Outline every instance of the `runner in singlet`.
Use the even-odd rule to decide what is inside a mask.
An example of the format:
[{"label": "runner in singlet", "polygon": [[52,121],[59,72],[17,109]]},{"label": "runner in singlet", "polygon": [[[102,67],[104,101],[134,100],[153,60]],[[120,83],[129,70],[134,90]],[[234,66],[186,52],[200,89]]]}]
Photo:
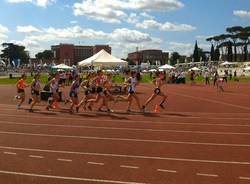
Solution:
[{"label": "runner in singlet", "polygon": [[40,98],[41,84],[39,79],[40,77],[39,73],[38,75],[37,73],[34,77],[30,86],[31,86],[31,90],[32,100],[31,105],[29,111],[29,112],[33,112],[33,108],[35,105],[35,104],[40,102]]},{"label": "runner in singlet", "polygon": [[80,76],[78,75],[76,75],[74,80],[71,85],[69,95],[71,99],[70,113],[73,113],[73,110],[74,106],[77,106],[79,102],[78,99],[78,91],[80,84]]},{"label": "runner in singlet", "polygon": [[78,112],[80,107],[83,105],[83,109],[86,110],[86,105],[88,100],[90,99],[94,99],[95,97],[95,93],[96,89],[93,81],[94,75],[94,73],[89,73],[86,78],[86,80],[82,81],[83,82],[79,85],[83,88],[84,92],[84,96],[78,105],[77,104],[76,111]]},{"label": "runner in singlet", "polygon": [[103,101],[101,105],[98,109],[99,111],[103,111],[103,109],[101,108],[106,107],[108,112],[114,112],[113,110],[109,108],[109,104],[108,102],[112,100],[113,101],[115,100],[114,96],[111,94],[110,89],[111,88],[113,83],[112,80],[112,74],[110,73],[108,73],[106,79],[104,79],[103,86],[103,95],[104,93]]},{"label": "runner in singlet", "polygon": [[148,98],[146,102],[143,106],[142,109],[145,110],[146,106],[153,100],[158,96],[162,97],[162,100],[159,105],[162,109],[166,108],[164,106],[164,102],[165,102],[167,98],[167,94],[166,96],[162,91],[161,88],[163,84],[162,78],[159,73],[160,72],[156,72],[156,79],[155,79],[152,81],[154,86],[153,94]]},{"label": "runner in singlet", "polygon": [[25,100],[25,88],[30,86],[26,83],[25,79],[26,81],[26,76],[24,73],[19,80],[16,85],[17,92],[16,99],[20,99],[20,101],[17,105],[16,108],[19,109],[20,109],[21,106]]},{"label": "runner in singlet", "polygon": [[142,110],[141,107],[139,99],[136,93],[136,87],[138,84],[136,73],[137,72],[132,72],[131,71],[130,76],[125,83],[126,83],[128,92],[128,95],[124,97],[125,96],[117,96],[116,102],[120,98],[128,102],[127,111],[127,112],[131,112],[131,106],[133,99],[135,100],[139,109]]},{"label": "runner in singlet", "polygon": [[51,96],[48,100],[48,107],[47,105],[46,109],[49,110],[52,108],[52,104],[55,102],[59,101],[60,98],[59,93],[59,82],[60,78],[59,74],[56,74],[54,78],[49,81],[48,84],[50,86],[50,90],[52,93],[52,98]]},{"label": "runner in singlet", "polygon": [[95,99],[91,99],[86,102],[89,103],[88,108],[90,110],[92,110],[92,106],[94,103],[98,103],[100,99],[104,100],[103,86],[104,80],[104,76],[102,71],[100,70],[98,71],[97,72],[97,76],[92,80],[95,82],[96,90],[96,95]]}]

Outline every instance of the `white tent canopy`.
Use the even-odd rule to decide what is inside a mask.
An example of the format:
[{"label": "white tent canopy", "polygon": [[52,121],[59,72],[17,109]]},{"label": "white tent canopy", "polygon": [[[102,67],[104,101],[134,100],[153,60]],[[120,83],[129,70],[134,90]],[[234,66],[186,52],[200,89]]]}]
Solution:
[{"label": "white tent canopy", "polygon": [[250,66],[247,67],[243,69],[246,71],[250,71]]},{"label": "white tent canopy", "polygon": [[6,63],[4,61],[0,60],[0,65],[6,66]]},{"label": "white tent canopy", "polygon": [[89,65],[98,66],[126,66],[127,64],[127,62],[123,60],[117,58],[113,56],[108,53],[103,49],[96,54],[91,57],[84,60],[78,63],[79,66],[91,66]]},{"label": "white tent canopy", "polygon": [[224,62],[219,65],[224,66],[229,65],[233,65],[235,64],[227,61]]},{"label": "white tent canopy", "polygon": [[161,69],[166,70],[170,69],[174,69],[176,68],[170,65],[166,64],[158,68]]},{"label": "white tent canopy", "polygon": [[53,66],[52,69],[66,69],[70,70],[73,69],[73,68],[67,65],[63,64],[58,64],[60,65]]},{"label": "white tent canopy", "polygon": [[189,71],[200,71],[200,69],[196,67],[192,67],[194,68],[190,68]]}]

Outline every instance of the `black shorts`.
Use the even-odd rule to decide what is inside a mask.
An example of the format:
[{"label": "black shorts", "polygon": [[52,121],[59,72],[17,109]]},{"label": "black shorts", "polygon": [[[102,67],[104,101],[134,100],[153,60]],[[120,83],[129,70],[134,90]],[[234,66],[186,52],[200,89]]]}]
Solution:
[{"label": "black shorts", "polygon": [[129,89],[128,92],[130,94],[135,94],[135,91],[131,89]]},{"label": "black shorts", "polygon": [[24,89],[18,89],[17,93],[25,93]]},{"label": "black shorts", "polygon": [[32,89],[31,94],[36,96],[40,96],[40,92],[35,90],[33,90]]},{"label": "black shorts", "polygon": [[70,98],[71,97],[73,97],[77,98],[78,96],[76,92],[72,91],[69,93]]},{"label": "black shorts", "polygon": [[155,88],[154,91],[155,94],[158,95],[162,92],[161,91],[160,88]]},{"label": "black shorts", "polygon": [[93,90],[89,88],[88,88],[85,90],[85,95],[88,95],[94,93],[92,92]]},{"label": "black shorts", "polygon": [[101,87],[97,87],[96,90],[97,93],[99,93],[103,92],[103,88]]}]

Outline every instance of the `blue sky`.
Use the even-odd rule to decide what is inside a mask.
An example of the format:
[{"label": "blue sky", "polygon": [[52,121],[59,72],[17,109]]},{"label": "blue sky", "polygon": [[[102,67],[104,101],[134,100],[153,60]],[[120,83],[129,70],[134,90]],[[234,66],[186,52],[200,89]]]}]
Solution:
[{"label": "blue sky", "polygon": [[177,51],[182,54],[188,55],[192,53],[195,40],[198,40],[199,46],[208,51],[210,46],[205,40],[206,37],[223,33],[227,27],[238,25],[245,26],[250,26],[250,0],[209,0],[205,1],[199,0],[1,0],[0,7],[0,42],[13,42],[17,44],[25,45],[32,56],[45,49],[50,49],[51,44],[68,43],[87,45],[100,44],[107,44],[111,45],[113,54],[119,57],[126,57],[128,52],[135,51],[137,46],[140,49],[151,49],[155,48],[170,52]]}]

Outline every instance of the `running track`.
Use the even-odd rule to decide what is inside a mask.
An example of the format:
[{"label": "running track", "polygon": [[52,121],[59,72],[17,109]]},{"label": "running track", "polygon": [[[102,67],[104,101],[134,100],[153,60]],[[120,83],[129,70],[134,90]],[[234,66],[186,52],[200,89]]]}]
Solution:
[{"label": "running track", "polygon": [[[34,184],[39,183],[52,184],[104,183],[129,184],[146,183],[159,184],[212,184],[227,184],[250,183],[250,92],[250,86],[246,84],[231,84],[226,87],[227,93],[219,93],[212,87],[182,85],[178,86],[169,85],[165,88],[169,96],[168,103],[168,108],[160,113],[148,113],[144,115],[136,112],[128,114],[124,112],[126,104],[122,103],[112,105],[116,112],[111,114],[96,112],[84,112],[74,115],[67,114],[66,106],[54,112],[48,112],[44,110],[44,104],[37,106],[37,111],[31,114],[26,111],[27,105],[22,110],[16,110],[12,98],[15,93],[13,86],[0,86],[0,183],[9,184]],[[139,94],[142,101],[151,93],[151,85],[140,85]],[[147,110],[151,112],[155,102]]]}]

